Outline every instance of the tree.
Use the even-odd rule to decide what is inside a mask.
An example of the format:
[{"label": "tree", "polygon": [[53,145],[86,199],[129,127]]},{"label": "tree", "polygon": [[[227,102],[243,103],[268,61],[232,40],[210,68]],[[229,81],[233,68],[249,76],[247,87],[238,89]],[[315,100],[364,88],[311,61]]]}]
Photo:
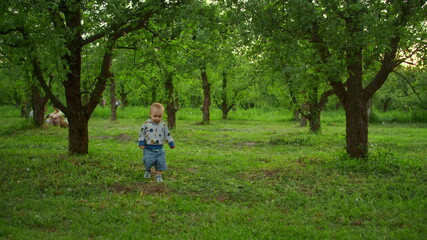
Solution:
[{"label": "tree", "polygon": [[[344,81],[329,79],[330,84],[344,107],[346,115],[346,131],[347,153],[354,158],[365,158],[368,153],[368,104],[373,95],[377,92],[387,79],[390,73],[400,64],[404,61],[399,52],[404,52],[411,47],[415,46],[419,50],[418,36],[424,32],[418,32],[419,26],[425,19],[425,1],[387,2],[378,1],[372,2],[362,2],[354,0],[349,0],[342,4],[337,2],[322,3],[318,5],[311,3],[315,17],[309,30],[320,55],[325,63],[334,58],[340,59],[345,63],[347,75]],[[365,74],[370,68],[376,73],[368,80]],[[331,24],[337,26],[339,30],[332,31],[328,29]],[[342,39],[337,42],[338,38]]]},{"label": "tree", "polygon": [[[152,72],[150,75],[157,76],[150,80],[159,79],[159,81],[151,81],[150,86],[146,83],[144,84],[152,90],[152,102],[156,102],[159,101],[165,103],[169,129],[174,129],[176,126],[176,113],[179,109],[178,99],[176,97],[174,85],[174,79],[178,68],[181,63],[178,57],[177,48],[179,40],[179,30],[175,31],[176,27],[168,25],[165,25],[163,19],[157,19],[156,26],[158,28],[155,32],[151,29],[159,38],[150,42],[140,41],[140,44],[144,44],[144,49],[138,50],[143,54],[144,58],[140,64],[145,66],[146,68],[150,68]],[[173,22],[168,24],[173,25]]]},{"label": "tree", "polygon": [[[228,114],[232,109],[236,109],[244,93],[249,89],[250,85],[254,83],[253,68],[252,64],[249,63],[246,56],[237,54],[230,51],[225,51],[223,50],[221,58],[222,59],[221,63],[217,67],[217,77],[221,79],[220,83],[221,87],[217,87],[221,91],[215,91],[213,98],[216,105],[222,112],[222,119],[228,119]],[[224,48],[228,48],[234,45],[229,45]]]},{"label": "tree", "polygon": [[241,37],[241,29],[235,24],[233,13],[223,6],[220,10],[221,12],[219,16],[220,21],[217,28],[220,34],[220,39],[217,48],[217,52],[218,60],[213,69],[216,73],[216,78],[221,79],[220,86],[213,88],[220,89],[220,91],[214,91],[213,98],[215,104],[222,112],[222,119],[228,119],[228,114],[232,109],[236,109],[243,92],[248,89],[250,85],[254,82],[254,78],[256,66],[250,62],[248,55]]},{"label": "tree", "polygon": [[[38,53],[40,46],[30,46],[33,48],[31,61],[34,66],[34,73],[43,89],[51,101],[56,105],[66,114],[69,121],[69,154],[88,154],[88,123],[90,116],[97,105],[108,80],[111,76],[110,68],[113,57],[113,50],[117,40],[132,32],[146,27],[153,16],[172,5],[168,2],[155,0],[140,2],[133,2],[125,5],[119,1],[99,2],[94,1],[86,2],[79,0],[65,0],[55,2],[47,1],[37,1],[31,7],[17,1],[8,1],[8,15],[17,15],[33,21],[21,21],[6,32],[19,32],[23,35],[28,34],[34,38],[43,39],[47,44],[43,28],[50,26],[46,29],[52,33],[48,35],[58,46],[58,55],[54,57],[60,61],[60,74],[63,74],[62,83],[64,87],[66,105],[54,95],[45,80],[42,71],[43,62]],[[104,48],[98,76],[93,83],[88,102],[84,103],[82,96],[81,82],[82,72],[82,52],[84,47],[95,43]],[[25,17],[21,12],[26,12]]]},{"label": "tree", "polygon": [[[387,79],[390,73],[409,56],[425,51],[426,45],[424,41],[426,34],[425,26],[426,12],[426,2],[419,0],[397,1],[372,1],[350,0],[342,1],[334,0],[322,1],[300,0],[293,0],[285,2],[265,1],[254,1],[267,8],[274,21],[284,24],[277,28],[267,29],[275,34],[291,35],[298,41],[309,41],[310,46],[309,50],[315,50],[320,63],[324,66],[322,72],[327,76],[326,80],[333,89],[345,110],[346,118],[346,148],[349,155],[354,158],[365,158],[368,153],[368,104],[370,100]],[[259,6],[252,11],[257,12],[264,8]],[[277,16],[283,16],[283,18],[273,18]]]},{"label": "tree", "polygon": [[[282,98],[281,96],[288,96],[287,102],[291,102],[290,106],[297,112],[303,116],[303,120],[307,119],[309,123],[311,132],[316,133],[320,132],[321,128],[321,123],[320,118],[322,109],[329,97],[333,92],[327,84],[325,79],[329,77],[321,70],[324,66],[320,59],[315,53],[309,37],[303,34],[298,30],[291,29],[291,22],[293,21],[286,6],[288,3],[281,3],[274,1],[254,1],[248,4],[243,4],[240,8],[244,9],[244,16],[251,20],[242,21],[250,34],[246,34],[247,42],[253,47],[252,54],[257,60],[258,64],[263,65],[263,70],[266,76],[271,76],[276,85],[281,85],[286,87],[279,87],[280,91],[275,96]],[[289,93],[287,95],[283,90]],[[305,121],[301,124],[305,125]]]},{"label": "tree", "polygon": [[301,122],[301,126],[305,126],[308,119],[310,132],[317,133],[321,132],[321,113],[328,100],[328,97],[335,92],[326,83],[327,76],[320,71],[324,65],[313,55],[313,51],[310,51],[310,46],[306,43],[301,46],[301,41],[298,43],[290,43],[284,46],[264,45],[270,53],[263,60],[279,83],[283,84],[287,89],[292,108],[302,115]]},{"label": "tree", "polygon": [[202,120],[202,124],[210,124],[211,91],[211,86],[212,84],[208,75],[208,69],[211,65],[215,66],[219,58],[217,51],[220,40],[220,33],[217,28],[221,25],[219,6],[215,4],[206,4],[202,1],[193,1],[191,5],[190,13],[185,21],[187,28],[182,34],[182,38],[187,40],[187,63],[193,69],[199,71],[203,93],[203,98],[201,110],[203,115]]},{"label": "tree", "polygon": [[153,46],[157,44],[148,39],[147,35],[152,33],[139,32],[127,36],[127,38],[119,42],[115,54],[115,60],[112,68],[118,88],[117,90],[123,105],[143,105],[147,106],[151,103],[161,101],[158,99],[159,85],[159,75],[157,67],[153,66],[152,52],[146,50],[153,48]]}]

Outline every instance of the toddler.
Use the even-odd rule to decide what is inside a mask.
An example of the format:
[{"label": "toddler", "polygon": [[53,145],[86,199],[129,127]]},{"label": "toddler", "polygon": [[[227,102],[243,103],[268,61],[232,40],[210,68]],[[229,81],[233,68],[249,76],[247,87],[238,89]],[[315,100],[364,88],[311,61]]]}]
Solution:
[{"label": "toddler", "polygon": [[138,142],[139,148],[143,149],[143,160],[145,168],[144,178],[151,178],[151,169],[154,165],[156,172],[156,178],[157,182],[163,182],[162,175],[162,171],[168,170],[167,169],[165,151],[162,144],[168,144],[171,148],[175,148],[175,145],[173,139],[167,126],[162,120],[164,112],[164,108],[162,104],[158,103],[153,103],[150,108],[150,118],[144,122],[140,130],[139,135]]}]

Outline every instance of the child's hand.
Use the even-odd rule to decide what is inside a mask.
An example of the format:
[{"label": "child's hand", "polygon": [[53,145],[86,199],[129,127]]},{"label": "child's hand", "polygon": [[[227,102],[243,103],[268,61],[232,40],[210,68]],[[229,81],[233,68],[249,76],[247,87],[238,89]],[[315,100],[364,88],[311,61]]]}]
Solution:
[{"label": "child's hand", "polygon": [[143,148],[146,146],[142,145],[138,147],[141,149],[145,149]]}]

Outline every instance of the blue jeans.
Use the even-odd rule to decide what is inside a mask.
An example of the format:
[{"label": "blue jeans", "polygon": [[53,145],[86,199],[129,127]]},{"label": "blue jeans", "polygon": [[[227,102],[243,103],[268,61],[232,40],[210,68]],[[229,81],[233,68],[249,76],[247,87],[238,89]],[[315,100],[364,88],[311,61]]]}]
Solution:
[{"label": "blue jeans", "polygon": [[146,170],[148,173],[153,166],[154,166],[156,171],[163,171],[167,170],[166,157],[165,150],[163,149],[155,150],[144,148],[143,151],[144,156],[143,157],[143,162]]}]

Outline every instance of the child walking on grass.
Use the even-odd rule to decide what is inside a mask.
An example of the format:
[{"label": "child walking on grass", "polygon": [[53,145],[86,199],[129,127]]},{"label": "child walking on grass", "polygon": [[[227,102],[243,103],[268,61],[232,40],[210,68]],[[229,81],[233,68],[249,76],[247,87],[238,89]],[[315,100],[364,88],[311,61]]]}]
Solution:
[{"label": "child walking on grass", "polygon": [[141,128],[139,133],[138,144],[140,149],[143,149],[143,162],[145,167],[145,171],[144,178],[151,178],[151,169],[154,165],[156,172],[156,178],[157,182],[163,182],[162,175],[162,171],[167,170],[165,151],[162,144],[168,144],[171,148],[175,148],[175,145],[173,139],[167,126],[162,120],[164,112],[164,108],[162,104],[158,103],[153,103],[150,108],[150,118],[144,122]]}]

